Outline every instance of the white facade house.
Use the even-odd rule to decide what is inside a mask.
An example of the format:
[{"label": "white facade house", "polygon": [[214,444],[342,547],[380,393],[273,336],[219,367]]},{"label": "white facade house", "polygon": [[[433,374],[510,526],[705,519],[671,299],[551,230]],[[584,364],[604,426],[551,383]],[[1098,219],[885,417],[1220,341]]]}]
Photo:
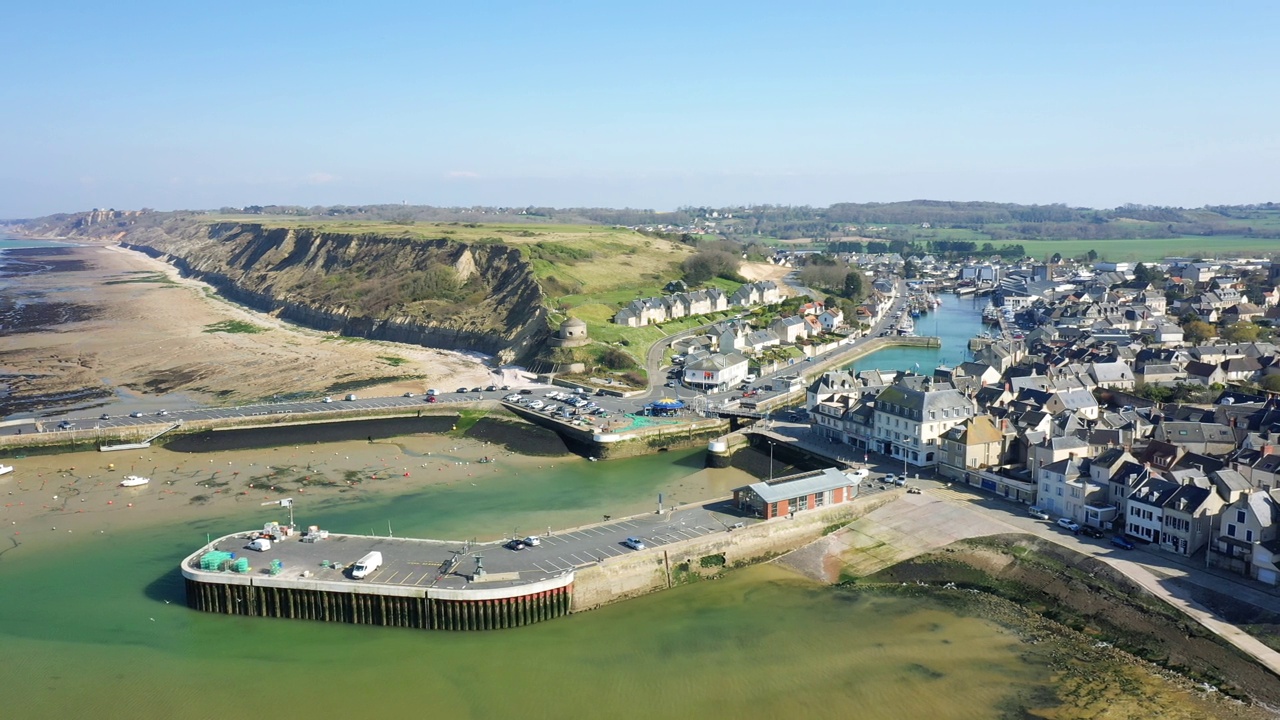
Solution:
[{"label": "white facade house", "polygon": [[749,364],[747,358],[736,352],[716,353],[690,364],[685,364],[682,377],[684,384],[692,388],[707,391],[718,391],[727,389],[744,381],[749,371]]},{"label": "white facade house", "polygon": [[824,331],[831,332],[845,324],[843,313],[839,308],[828,308],[818,315],[818,319]]},{"label": "white facade house", "polygon": [[895,384],[882,391],[876,398],[873,418],[874,436],[872,449],[918,467],[936,467],[941,459],[939,439],[944,433],[975,415],[974,403],[967,397],[951,387],[934,391],[927,377],[919,390],[902,384]]}]

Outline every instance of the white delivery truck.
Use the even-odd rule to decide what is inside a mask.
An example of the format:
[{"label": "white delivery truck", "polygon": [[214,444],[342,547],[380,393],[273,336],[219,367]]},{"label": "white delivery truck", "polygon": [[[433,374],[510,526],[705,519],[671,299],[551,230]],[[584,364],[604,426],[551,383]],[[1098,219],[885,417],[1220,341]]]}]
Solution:
[{"label": "white delivery truck", "polygon": [[266,551],[271,549],[272,543],[270,539],[264,538],[257,538],[250,541],[245,548],[261,552]]},{"label": "white delivery truck", "polygon": [[358,580],[366,577],[378,569],[381,565],[383,561],[382,554],[377,551],[372,551],[356,562],[352,569],[352,577]]}]

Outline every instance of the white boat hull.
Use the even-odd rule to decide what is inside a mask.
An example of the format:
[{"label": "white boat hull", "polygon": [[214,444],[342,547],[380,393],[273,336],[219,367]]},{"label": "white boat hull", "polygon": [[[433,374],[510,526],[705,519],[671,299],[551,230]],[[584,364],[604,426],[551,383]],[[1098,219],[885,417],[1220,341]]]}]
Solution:
[{"label": "white boat hull", "polygon": [[125,479],[120,482],[120,487],[136,487],[145,485],[151,482],[149,478],[131,475],[126,477]]},{"label": "white boat hull", "polygon": [[0,465],[0,475],[4,475],[13,472],[14,466]]}]

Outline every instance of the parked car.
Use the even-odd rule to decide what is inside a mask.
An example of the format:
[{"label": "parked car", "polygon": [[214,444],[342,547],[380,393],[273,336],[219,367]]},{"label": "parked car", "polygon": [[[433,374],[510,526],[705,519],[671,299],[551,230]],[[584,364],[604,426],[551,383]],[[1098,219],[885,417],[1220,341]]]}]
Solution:
[{"label": "parked car", "polygon": [[104,413],[99,416],[99,420],[108,420],[110,419],[110,415]]},{"label": "parked car", "polygon": [[412,398],[416,395],[412,392],[407,392],[403,394],[403,397],[408,398]]},{"label": "parked car", "polygon": [[1080,525],[1066,517],[1057,519],[1057,525],[1074,533],[1078,533],[1080,530]]},{"label": "parked car", "polygon": [[425,398],[426,403],[436,403],[438,400],[437,396],[433,395],[430,395]]},{"label": "parked car", "polygon": [[1042,508],[1035,506],[1028,507],[1028,514],[1038,519],[1047,520],[1051,519],[1050,514]]},{"label": "parked car", "polygon": [[888,474],[881,478],[881,482],[887,484],[891,485],[895,484],[896,480],[896,476],[892,474]]},{"label": "parked car", "polygon": [[536,547],[540,545],[540,538],[534,536],[530,536],[523,539],[522,541],[526,546],[531,547]]},{"label": "parked car", "polygon": [[469,390],[465,387],[458,387],[455,392],[460,393],[465,393]]},{"label": "parked car", "polygon": [[1125,537],[1120,535],[1117,535],[1112,537],[1110,541],[1112,545],[1118,548],[1126,550],[1132,550],[1136,547],[1134,543]]},{"label": "parked car", "polygon": [[533,390],[532,390],[528,388],[523,388],[518,391],[520,395],[529,395],[533,394]]},{"label": "parked car", "polygon": [[645,550],[645,545],[642,539],[635,537],[627,537],[623,544],[634,550]]},{"label": "parked car", "polygon": [[139,411],[133,411],[135,412],[131,412],[129,416],[132,418],[139,418],[143,417],[143,413]]},{"label": "parked car", "polygon": [[522,540],[514,539],[504,545],[509,549],[515,551],[520,551],[524,549],[525,545]]},{"label": "parked car", "polygon": [[1091,538],[1100,539],[1104,537],[1102,530],[1096,527],[1088,525],[1082,525],[1079,530],[1080,534],[1084,535]]},{"label": "parked car", "polygon": [[499,390],[497,389],[499,388],[495,385],[490,385],[485,388],[485,391],[491,392]]}]

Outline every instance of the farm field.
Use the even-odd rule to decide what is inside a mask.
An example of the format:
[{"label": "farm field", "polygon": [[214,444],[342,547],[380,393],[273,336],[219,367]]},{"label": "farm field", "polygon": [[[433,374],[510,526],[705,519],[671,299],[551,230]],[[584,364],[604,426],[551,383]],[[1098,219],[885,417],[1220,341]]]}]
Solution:
[{"label": "farm field", "polygon": [[534,273],[553,300],[559,296],[635,290],[663,284],[680,276],[679,264],[695,250],[679,243],[641,234],[628,229],[602,225],[526,224],[501,224],[420,222],[410,225],[371,221],[350,221],[258,215],[211,215],[204,218],[205,223],[239,222],[340,234],[371,234],[432,240],[446,239],[475,244],[498,243],[518,248],[533,265]]},{"label": "farm field", "polygon": [[1280,252],[1280,239],[1237,236],[1222,236],[1200,237],[1189,237],[1141,239],[1065,240],[1026,240],[1012,241],[1022,244],[1031,257],[1044,258],[1058,252],[1065,257],[1073,257],[1085,254],[1091,249],[1096,250],[1100,259],[1115,261],[1154,261],[1171,256],[1210,257],[1238,254],[1251,254],[1268,255]]}]

